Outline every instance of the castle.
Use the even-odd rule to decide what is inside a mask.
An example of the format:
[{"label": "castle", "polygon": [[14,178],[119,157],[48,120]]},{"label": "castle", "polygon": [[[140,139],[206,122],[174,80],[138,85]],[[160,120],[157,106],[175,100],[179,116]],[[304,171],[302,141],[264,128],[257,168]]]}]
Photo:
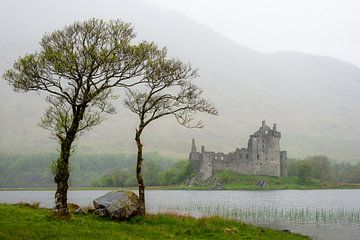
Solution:
[{"label": "castle", "polygon": [[287,176],[287,151],[280,151],[280,143],[281,133],[277,131],[275,123],[272,129],[263,122],[261,127],[254,134],[250,135],[247,148],[238,148],[233,152],[226,154],[219,152],[218,153],[206,151],[204,146],[201,146],[201,152],[198,152],[196,147],[195,140],[192,138],[192,145],[189,160],[198,180],[205,181],[214,176],[214,172],[220,170],[226,170],[242,174],[257,175],[280,176]]}]

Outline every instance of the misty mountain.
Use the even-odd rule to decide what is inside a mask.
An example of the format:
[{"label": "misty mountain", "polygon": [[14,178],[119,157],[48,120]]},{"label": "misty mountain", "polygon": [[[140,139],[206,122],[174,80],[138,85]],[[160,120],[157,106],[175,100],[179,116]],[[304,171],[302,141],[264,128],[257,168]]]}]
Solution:
[{"label": "misty mountain", "polygon": [[[163,154],[182,156],[186,157],[190,149],[191,138],[196,138],[198,144],[206,145],[206,150],[221,151],[233,151],[237,147],[246,147],[249,135],[259,128],[262,120],[266,120],[268,125],[276,122],[282,134],[281,145],[283,150],[288,150],[289,157],[299,157],[322,154],[338,160],[360,160],[360,129],[358,125],[360,121],[360,68],[348,63],[334,58],[287,51],[265,54],[240,45],[181,14],[141,1],[124,0],[120,1],[38,1],[24,2],[12,1],[0,10],[0,29],[2,33],[0,41],[0,72],[10,67],[17,57],[36,50],[44,32],[50,32],[74,21],[95,17],[107,19],[119,18],[133,24],[139,40],[155,41],[159,46],[166,46],[170,55],[192,63],[199,71],[200,76],[196,81],[204,90],[205,94],[219,110],[219,117],[198,116],[205,121],[205,129],[187,129],[177,125],[173,119],[165,119],[154,124],[144,132],[145,151],[158,151]],[[47,131],[36,126],[45,107],[44,96],[34,93],[28,94],[14,93],[3,80],[0,84],[0,152],[52,152],[56,147],[56,142]],[[77,143],[78,152],[110,153],[127,152],[135,150],[134,134],[137,118],[123,108],[119,100],[116,104],[118,113],[109,117],[103,124],[86,133]],[[31,7],[34,11],[27,11]]]}]

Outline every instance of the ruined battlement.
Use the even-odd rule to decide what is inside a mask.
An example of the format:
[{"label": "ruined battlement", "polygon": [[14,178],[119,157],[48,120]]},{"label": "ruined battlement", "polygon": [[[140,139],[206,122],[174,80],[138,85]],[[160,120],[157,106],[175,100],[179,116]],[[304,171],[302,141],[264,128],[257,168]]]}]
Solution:
[{"label": "ruined battlement", "polygon": [[259,130],[252,134],[249,139],[247,148],[238,148],[233,152],[227,153],[206,151],[204,146],[201,147],[201,152],[198,152],[196,146],[195,139],[192,139],[192,144],[191,151],[189,155],[189,160],[192,167],[198,178],[205,181],[214,175],[214,172],[220,170],[226,170],[242,174],[277,176],[287,176],[287,151],[280,151],[280,143],[281,133],[277,129],[276,123],[271,128],[263,121]]}]

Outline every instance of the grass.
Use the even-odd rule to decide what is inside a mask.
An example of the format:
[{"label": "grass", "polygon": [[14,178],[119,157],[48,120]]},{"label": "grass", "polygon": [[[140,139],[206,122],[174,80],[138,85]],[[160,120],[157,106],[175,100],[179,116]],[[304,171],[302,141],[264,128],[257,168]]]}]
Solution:
[{"label": "grass", "polygon": [[36,208],[36,206],[12,205],[0,204],[0,239],[74,239],[78,240],[83,239],[189,239],[290,239],[310,239],[301,235],[258,227],[231,220],[224,219],[219,217],[202,218],[198,219],[192,217],[167,214],[146,215],[145,217],[135,217],[126,222],[116,222],[109,219],[99,218],[93,215],[72,215],[68,220],[63,220],[58,217],[49,209]]},{"label": "grass", "polygon": [[[316,179],[311,179],[310,183],[303,185],[299,184],[299,178],[295,176],[283,177],[266,176],[252,175],[242,175],[235,173],[227,171],[220,171],[216,173],[222,185],[224,190],[285,190],[289,189],[300,190],[323,189],[360,189],[360,184],[351,184],[331,182],[326,182]],[[268,186],[263,187],[257,186],[256,183],[261,180],[266,181]],[[190,189],[198,190],[205,189],[211,189],[211,186],[207,187],[191,187]],[[177,189],[186,189],[186,186],[178,186]]]},{"label": "grass", "polygon": [[[262,189],[269,190],[292,189],[320,189],[325,188],[324,183],[319,180],[313,179],[310,184],[303,185],[299,184],[299,178],[294,176],[288,177],[277,177],[269,176],[247,175],[242,175],[226,171],[222,171],[217,173],[221,183],[223,184],[224,189],[238,189],[251,190]],[[266,187],[260,187],[255,184],[261,180],[268,182]]]}]

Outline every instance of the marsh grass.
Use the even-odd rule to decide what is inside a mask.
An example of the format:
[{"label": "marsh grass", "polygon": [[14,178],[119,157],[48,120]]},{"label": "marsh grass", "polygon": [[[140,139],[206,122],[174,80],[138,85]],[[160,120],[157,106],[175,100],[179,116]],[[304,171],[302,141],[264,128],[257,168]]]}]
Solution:
[{"label": "marsh grass", "polygon": [[360,209],[347,209],[343,208],[331,209],[290,208],[280,208],[272,206],[254,206],[244,209],[235,209],[230,205],[221,204],[209,205],[194,204],[190,205],[172,205],[170,204],[166,206],[160,206],[159,209],[166,209],[166,211],[172,211],[176,213],[186,213],[197,217],[217,215],[223,217],[255,223],[260,222],[265,222],[269,223],[274,222],[286,222],[328,224],[334,224],[345,225],[360,224]]}]

